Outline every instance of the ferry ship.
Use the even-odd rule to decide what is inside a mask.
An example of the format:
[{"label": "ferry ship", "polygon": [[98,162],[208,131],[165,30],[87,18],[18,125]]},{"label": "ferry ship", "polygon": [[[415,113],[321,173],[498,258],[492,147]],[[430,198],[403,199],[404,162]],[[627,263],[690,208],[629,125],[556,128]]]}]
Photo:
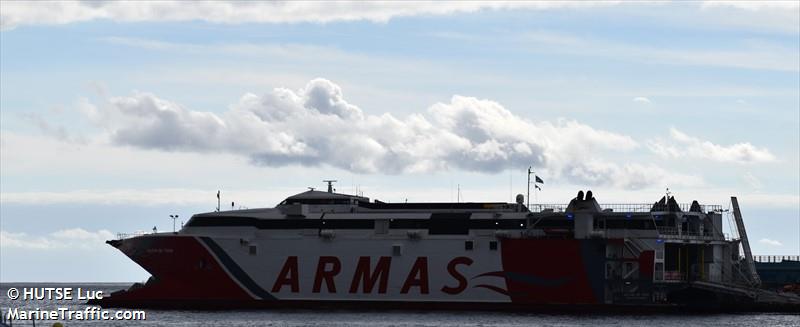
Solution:
[{"label": "ferry ship", "polygon": [[273,208],[220,211],[196,214],[178,231],[134,236],[106,241],[153,275],[149,280],[91,303],[109,307],[208,309],[298,307],[363,307],[433,309],[563,309],[567,310],[700,308],[716,310],[798,310],[799,297],[759,289],[760,280],[756,271],[736,197],[731,198],[738,238],[722,233],[724,211],[720,205],[680,204],[668,193],[655,203],[638,205],[600,205],[591,191],[581,191],[565,205],[524,205],[524,195],[518,195],[516,203],[486,202],[454,203],[387,203],[361,196],[336,193],[329,182],[327,192],[312,189],[289,197]]}]

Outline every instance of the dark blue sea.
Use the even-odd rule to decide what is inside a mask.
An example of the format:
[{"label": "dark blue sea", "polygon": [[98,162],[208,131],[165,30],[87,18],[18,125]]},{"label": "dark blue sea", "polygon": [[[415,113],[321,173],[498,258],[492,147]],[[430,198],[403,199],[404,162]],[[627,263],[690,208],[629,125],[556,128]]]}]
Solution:
[{"label": "dark blue sea", "polygon": [[[574,315],[530,313],[442,311],[435,312],[419,311],[397,311],[311,310],[288,310],[228,311],[173,311],[145,310],[146,319],[133,321],[77,320],[37,320],[36,326],[50,326],[59,321],[66,327],[75,326],[236,326],[240,327],[267,326],[453,326],[601,326],[677,326],[681,327],[700,326],[800,326],[800,314],[772,313],[692,315],[666,314],[662,315]],[[102,291],[107,295],[114,291],[127,288],[130,284],[91,284],[5,283],[0,285],[0,308],[5,313],[14,308],[21,310],[55,310],[62,308],[78,311],[84,310],[87,306],[77,299],[70,301],[34,301],[10,300],[7,293],[10,288],[22,289],[26,287],[69,287],[75,289]],[[15,321],[13,326],[33,326],[31,321]]]}]

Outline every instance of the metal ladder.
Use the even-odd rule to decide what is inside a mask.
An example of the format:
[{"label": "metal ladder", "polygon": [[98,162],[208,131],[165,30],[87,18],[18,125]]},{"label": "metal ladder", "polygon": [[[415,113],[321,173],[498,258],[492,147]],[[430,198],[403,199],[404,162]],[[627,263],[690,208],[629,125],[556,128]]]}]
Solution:
[{"label": "metal ladder", "polygon": [[731,197],[731,201],[736,225],[740,238],[750,276],[752,286],[761,286],[761,280],[756,270],[751,250],[739,206],[738,201],[736,197]]}]

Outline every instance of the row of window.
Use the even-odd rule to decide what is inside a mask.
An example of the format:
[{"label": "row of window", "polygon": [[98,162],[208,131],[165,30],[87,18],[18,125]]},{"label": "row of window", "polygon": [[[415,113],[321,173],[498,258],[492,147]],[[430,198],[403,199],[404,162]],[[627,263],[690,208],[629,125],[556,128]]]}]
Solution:
[{"label": "row of window", "polygon": [[[445,214],[435,214],[429,219],[391,219],[387,220],[361,219],[312,219],[308,218],[298,219],[261,219],[249,217],[224,216],[204,217],[193,217],[185,226],[190,227],[254,227],[260,229],[344,229],[362,230],[375,229],[378,234],[385,234],[390,229],[427,229],[430,235],[465,235],[474,229],[489,229],[506,230],[525,229],[529,226],[533,226],[538,229],[574,229],[574,221],[560,218],[532,219],[528,221],[524,219],[470,219],[468,214],[453,213]],[[594,229],[655,229],[653,221],[649,220],[595,220]]]},{"label": "row of window", "polygon": [[288,199],[283,201],[278,205],[297,204],[324,205],[346,205],[353,204],[355,200],[352,200],[348,198],[341,199],[321,198],[319,199]]},{"label": "row of window", "polygon": [[595,219],[593,228],[598,229],[625,229],[648,230],[652,230],[657,229],[653,221],[654,220],[638,219]]},{"label": "row of window", "polygon": [[468,214],[462,217],[444,216],[439,216],[435,214],[429,219],[393,219],[385,220],[363,219],[263,219],[248,217],[237,217],[233,216],[223,217],[193,217],[185,226],[190,227],[254,227],[260,229],[353,229],[357,230],[372,229],[378,230],[382,233],[386,233],[390,229],[427,229],[431,235],[462,234],[468,234],[470,229],[525,229],[525,219],[469,219]]},{"label": "row of window", "polygon": [[[475,242],[471,240],[465,241],[464,246],[464,250],[471,251],[475,249]],[[393,245],[392,250],[394,256],[398,256],[402,255],[402,245]],[[256,245],[249,245],[248,250],[249,255],[255,256],[258,253]],[[498,241],[489,241],[489,250],[494,251],[498,250]]]}]

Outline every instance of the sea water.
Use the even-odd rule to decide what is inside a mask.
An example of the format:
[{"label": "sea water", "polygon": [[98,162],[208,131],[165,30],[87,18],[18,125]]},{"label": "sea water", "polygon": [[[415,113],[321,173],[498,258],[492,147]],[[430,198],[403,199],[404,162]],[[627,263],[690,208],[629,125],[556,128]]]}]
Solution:
[{"label": "sea water", "polygon": [[[65,327],[80,326],[233,326],[241,327],[270,326],[451,326],[603,326],[674,326],[679,327],[702,326],[751,326],[756,327],[779,326],[800,326],[800,314],[770,313],[707,314],[619,315],[597,314],[576,315],[479,311],[430,311],[386,310],[315,310],[307,309],[198,311],[176,310],[155,310],[145,309],[145,319],[115,321],[91,319],[74,319],[70,320],[50,319],[36,321],[36,326],[51,326],[56,322],[61,322]],[[107,296],[112,292],[127,288],[131,284],[98,284],[2,283],[0,287],[0,308],[5,313],[13,309],[38,312],[65,310],[84,314],[88,312],[86,302],[75,297],[70,300],[10,300],[7,293],[10,288],[67,288],[100,291]],[[15,321],[13,326],[32,326],[31,321]],[[109,309],[113,312],[124,309]]]}]

